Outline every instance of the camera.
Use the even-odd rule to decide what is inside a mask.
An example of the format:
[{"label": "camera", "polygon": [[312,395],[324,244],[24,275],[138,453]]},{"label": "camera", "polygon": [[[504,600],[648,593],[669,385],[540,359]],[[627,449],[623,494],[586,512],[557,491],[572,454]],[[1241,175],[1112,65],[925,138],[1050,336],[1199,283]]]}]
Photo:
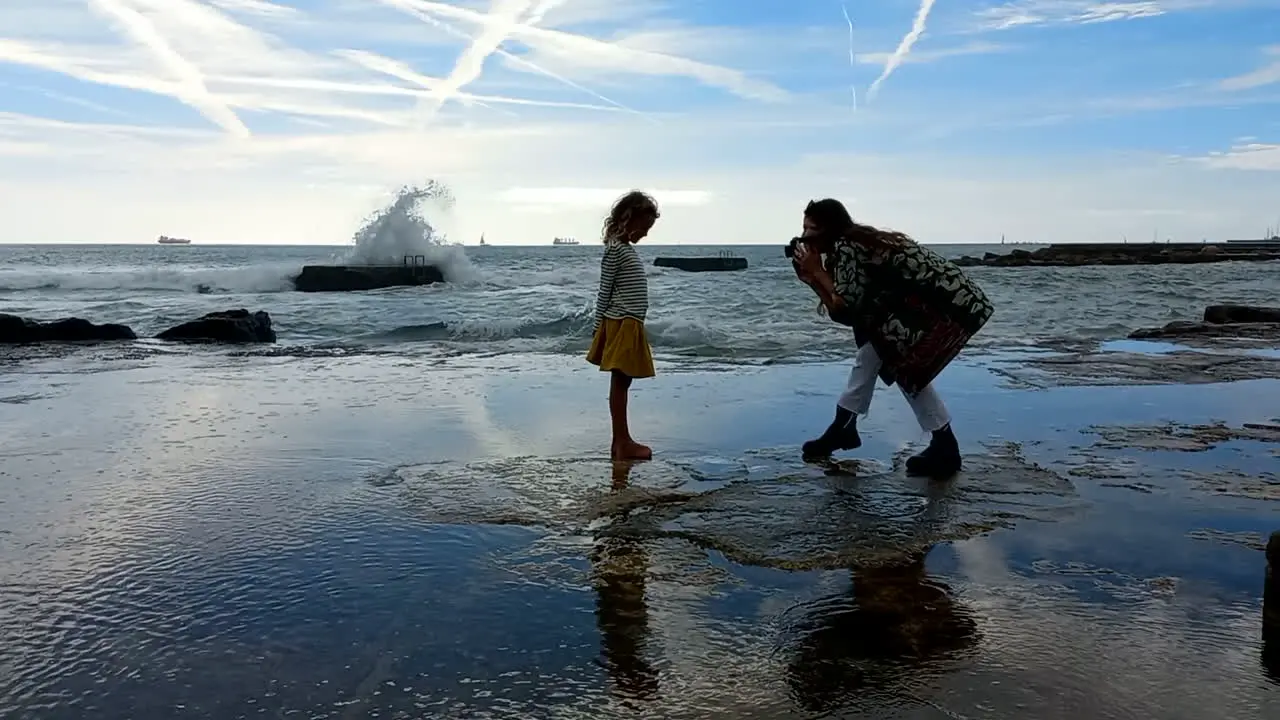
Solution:
[{"label": "camera", "polygon": [[784,256],[790,259],[794,257],[796,249],[799,243],[803,241],[801,237],[793,237],[784,248]]}]

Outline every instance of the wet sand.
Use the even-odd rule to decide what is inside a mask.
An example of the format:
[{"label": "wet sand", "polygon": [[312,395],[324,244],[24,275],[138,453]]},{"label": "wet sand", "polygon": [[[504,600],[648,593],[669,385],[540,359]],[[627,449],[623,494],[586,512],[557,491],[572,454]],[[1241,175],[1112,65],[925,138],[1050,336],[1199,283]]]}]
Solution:
[{"label": "wet sand", "polygon": [[949,369],[940,382],[969,460],[966,474],[945,484],[908,479],[899,470],[910,445],[923,442],[898,391],[880,388],[852,474],[830,474],[796,460],[799,443],[823,428],[847,369],[838,365],[674,369],[638,386],[632,407],[636,435],[658,451],[654,462],[621,468],[605,461],[605,378],[572,358],[509,355],[426,364],[392,356],[278,357],[211,350],[194,354],[135,352],[113,360],[91,351],[8,364],[0,378],[0,715],[6,718],[499,717],[1261,718],[1280,717],[1280,667],[1263,663],[1264,544],[1277,522],[1276,424],[1280,381],[1024,388],[973,359]]}]

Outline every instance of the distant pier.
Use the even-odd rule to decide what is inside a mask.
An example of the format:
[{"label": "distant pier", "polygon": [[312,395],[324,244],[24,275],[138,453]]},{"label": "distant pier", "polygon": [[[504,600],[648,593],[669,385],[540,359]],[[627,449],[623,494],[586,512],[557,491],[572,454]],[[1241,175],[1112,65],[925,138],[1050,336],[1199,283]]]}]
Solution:
[{"label": "distant pier", "polygon": [[427,285],[446,281],[442,272],[437,266],[427,263],[424,255],[406,255],[401,265],[305,265],[299,275],[294,278],[294,289],[303,292],[340,292],[363,291],[390,287]]},{"label": "distant pier", "polygon": [[1236,240],[1219,243],[1074,243],[1054,244],[1032,251],[1016,249],[1006,254],[987,253],[982,257],[963,256],[955,261],[960,266],[992,266],[996,267],[1190,264],[1236,261],[1263,261],[1280,260],[1280,237],[1261,240]]}]

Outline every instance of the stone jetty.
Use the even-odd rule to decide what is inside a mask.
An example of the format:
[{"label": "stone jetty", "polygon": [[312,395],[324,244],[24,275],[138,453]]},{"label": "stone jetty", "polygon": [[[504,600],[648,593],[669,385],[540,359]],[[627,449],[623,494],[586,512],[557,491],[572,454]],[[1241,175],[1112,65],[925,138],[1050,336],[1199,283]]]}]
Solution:
[{"label": "stone jetty", "polygon": [[1280,236],[1265,240],[1231,241],[1220,243],[1084,243],[1053,244],[1036,250],[1014,249],[1006,254],[986,253],[981,257],[963,256],[954,262],[962,267],[985,266],[999,267],[1188,264],[1236,261],[1259,261],[1280,260]]}]

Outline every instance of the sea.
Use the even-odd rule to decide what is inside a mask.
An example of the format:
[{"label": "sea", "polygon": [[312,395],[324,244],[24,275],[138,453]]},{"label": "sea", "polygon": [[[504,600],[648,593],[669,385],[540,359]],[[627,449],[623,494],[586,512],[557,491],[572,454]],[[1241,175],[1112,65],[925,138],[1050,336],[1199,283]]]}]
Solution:
[{"label": "sea", "polygon": [[[372,352],[424,356],[487,355],[518,352],[582,355],[590,343],[601,246],[590,240],[576,246],[467,246],[451,243],[436,232],[423,191],[407,189],[356,229],[348,246],[243,245],[50,245],[25,245],[12,236],[0,249],[0,311],[41,320],[71,316],[129,325],[143,338],[208,312],[236,308],[268,311],[278,334],[277,352]],[[852,354],[851,334],[819,314],[816,298],[796,278],[782,251],[786,237],[773,244],[639,246],[648,266],[651,303],[647,326],[656,357],[675,363],[763,364],[833,360]],[[1205,305],[1222,302],[1271,304],[1280,281],[1280,262],[1080,268],[971,268],[967,271],[993,299],[997,313],[972,343],[972,348],[1086,346],[1125,337],[1132,329],[1199,317]],[[442,268],[447,283],[354,293],[302,293],[293,290],[292,279],[305,264],[402,263],[406,254]],[[654,257],[712,255],[727,252],[749,260],[744,272],[694,273],[651,265]],[[1011,246],[948,244],[941,237],[931,248],[947,257],[1009,251]]]}]

